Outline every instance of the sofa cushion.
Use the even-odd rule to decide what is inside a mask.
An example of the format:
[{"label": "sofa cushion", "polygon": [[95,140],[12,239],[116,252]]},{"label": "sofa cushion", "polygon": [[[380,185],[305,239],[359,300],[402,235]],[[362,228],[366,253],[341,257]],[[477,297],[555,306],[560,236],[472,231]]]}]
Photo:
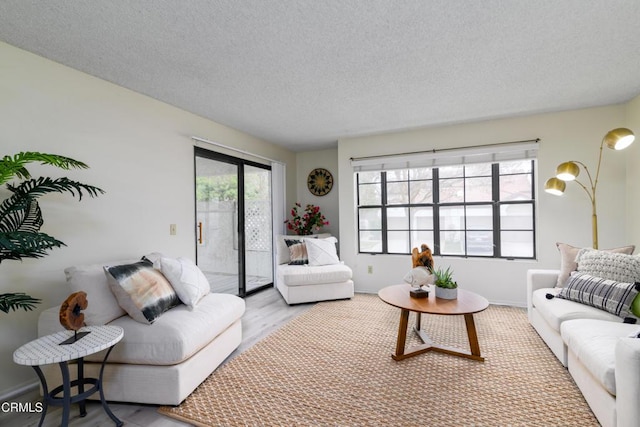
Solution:
[{"label": "sofa cushion", "polygon": [[561,298],[589,305],[606,311],[620,317],[625,317],[629,316],[631,304],[638,293],[636,283],[624,283],[592,276],[588,274],[574,272],[570,277],[569,281],[560,291],[557,296]]},{"label": "sofa cushion", "polygon": [[[165,313],[151,325],[146,325],[135,321],[128,316],[123,316],[113,321],[110,325],[122,326],[125,331],[123,339],[114,347],[109,359],[109,363],[120,363],[154,365],[174,365],[187,359],[204,347],[236,321],[241,318],[245,310],[245,301],[235,295],[210,293],[202,298],[192,311],[186,305],[179,305]],[[91,361],[102,361],[104,355],[98,354],[84,358]]]},{"label": "sofa cushion", "polygon": [[[83,312],[85,316],[85,323],[90,326],[97,325],[105,325],[113,320],[122,316],[126,313],[119,305],[114,295],[111,291],[108,282],[107,277],[103,268],[104,264],[93,264],[68,267],[64,270],[67,282],[72,292],[83,291],[87,293],[88,307]],[[134,259],[114,261],[112,265],[124,264],[137,261]]]},{"label": "sofa cushion", "polygon": [[187,258],[179,258],[175,259],[166,257],[162,257],[159,262],[161,272],[168,280],[178,296],[179,300],[192,309],[206,294],[210,293],[210,285],[205,275],[194,262]]},{"label": "sofa cushion", "polygon": [[533,292],[532,299],[532,305],[537,309],[539,313],[552,328],[559,333],[561,324],[565,321],[575,319],[593,319],[606,320],[614,322],[621,323],[622,319],[608,312],[583,304],[576,302],[558,298],[547,299],[546,294],[556,295],[561,290],[557,288],[542,288]]},{"label": "sofa cushion", "polygon": [[589,319],[565,321],[561,328],[561,336],[569,349],[598,382],[612,395],[616,396],[615,371],[615,348],[618,341],[621,337],[626,337],[638,330],[638,326],[620,323]]},{"label": "sofa cushion", "polygon": [[180,303],[179,299],[175,291],[161,272],[153,267],[153,263],[149,259],[144,259],[135,263],[104,267],[111,290],[115,295],[119,305],[136,321],[147,324],[151,324],[165,312]]},{"label": "sofa cushion", "polygon": [[[558,287],[563,287],[566,283],[571,273],[572,272],[577,270],[578,265],[576,261],[576,257],[582,248],[576,247],[563,243],[555,243],[561,255],[561,262],[560,271],[556,285]],[[631,245],[627,246],[603,250],[605,252],[623,253],[628,255],[632,254],[635,249],[635,245]]]},{"label": "sofa cushion", "polygon": [[352,270],[347,266],[343,264],[333,264],[335,265],[315,266],[299,266],[281,265],[277,267],[278,282],[287,286],[298,286],[320,284],[335,283],[344,282],[350,280],[352,276]]}]

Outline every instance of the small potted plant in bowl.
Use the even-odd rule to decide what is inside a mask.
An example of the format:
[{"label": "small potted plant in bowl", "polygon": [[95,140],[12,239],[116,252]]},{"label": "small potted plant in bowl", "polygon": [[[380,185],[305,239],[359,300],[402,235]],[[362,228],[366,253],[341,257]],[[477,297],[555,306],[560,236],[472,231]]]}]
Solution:
[{"label": "small potted plant in bowl", "polygon": [[432,273],[435,278],[434,282],[435,288],[435,293],[437,298],[448,299],[457,299],[457,282],[453,280],[453,270],[452,272],[449,266],[445,270],[441,268],[436,269],[432,269]]}]

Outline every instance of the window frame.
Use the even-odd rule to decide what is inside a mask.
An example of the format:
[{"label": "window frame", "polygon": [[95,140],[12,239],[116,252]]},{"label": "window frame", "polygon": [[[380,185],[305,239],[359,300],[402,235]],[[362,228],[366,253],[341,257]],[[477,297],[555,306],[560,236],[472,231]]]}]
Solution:
[{"label": "window frame", "polygon": [[[530,260],[537,258],[537,250],[536,193],[535,189],[536,175],[536,159],[521,159],[530,162],[530,171],[500,175],[500,164],[512,162],[515,160],[507,160],[500,162],[486,163],[491,165],[491,200],[466,202],[466,188],[467,184],[465,170],[470,164],[458,165],[464,167],[462,177],[465,194],[461,202],[440,202],[440,180],[445,178],[440,178],[440,169],[446,166],[424,168],[431,170],[431,178],[411,179],[410,169],[421,169],[416,167],[403,169],[407,171],[406,181],[388,180],[387,175],[390,171],[386,170],[378,171],[355,171],[357,244],[358,254],[381,255],[410,255],[411,246],[418,246],[411,243],[411,233],[419,229],[413,229],[411,208],[420,208],[427,207],[432,209],[433,225],[432,230],[424,229],[433,232],[433,245],[432,250],[434,255],[445,257],[500,259],[511,260],[515,259]],[[466,208],[470,206],[491,206],[492,219],[493,255],[469,254],[468,243],[468,231],[477,231],[468,227]],[[440,223],[440,210],[444,207],[461,207],[464,211],[464,228],[460,230],[451,230],[465,233],[463,253],[454,254],[450,253],[442,253],[441,233],[444,231]],[[388,212],[389,208],[406,208],[409,212],[407,229],[409,240],[409,252],[389,252],[389,231],[397,231],[389,229]],[[500,177],[520,174],[530,176],[530,189],[531,199],[521,200],[500,200]],[[501,233],[511,231],[525,231],[531,233],[532,241],[532,256],[502,255],[503,243],[501,237]],[[502,206],[530,205],[532,218],[531,229],[509,228],[502,228],[501,213]],[[380,174],[380,204],[360,205],[360,199],[361,185],[369,185],[360,181],[360,173],[375,173]],[[411,203],[411,182],[431,180],[432,190],[432,203]],[[407,182],[408,203],[388,204],[387,186],[388,182]],[[380,209],[380,229],[362,229],[360,220],[362,209]],[[381,251],[364,251],[362,247],[362,238],[360,234],[364,231],[378,231],[381,235]]]}]

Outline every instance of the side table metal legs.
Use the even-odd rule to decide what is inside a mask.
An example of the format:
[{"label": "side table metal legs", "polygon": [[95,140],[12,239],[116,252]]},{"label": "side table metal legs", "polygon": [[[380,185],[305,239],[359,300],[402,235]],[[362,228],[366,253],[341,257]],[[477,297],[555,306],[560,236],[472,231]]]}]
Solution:
[{"label": "side table metal legs", "polygon": [[[59,362],[62,376],[63,384],[49,392],[45,378],[39,366],[33,366],[41,382],[43,389],[43,409],[39,425],[42,426],[49,405],[56,406],[62,406],[63,409],[61,426],[67,426],[69,422],[70,410],[71,404],[78,403],[81,417],[86,416],[86,399],[96,392],[99,392],[102,406],[105,412],[118,427],[124,425],[111,411],[105,399],[102,384],[104,370],[107,359],[113,347],[110,347],[103,360],[98,378],[84,378],[84,363],[83,358],[77,359],[77,380],[70,381],[68,362]],[[78,394],[72,396],[71,391],[71,387],[78,387]],[[84,385],[94,385],[90,389],[85,391]],[[55,397],[61,393],[62,391],[62,397]]]}]

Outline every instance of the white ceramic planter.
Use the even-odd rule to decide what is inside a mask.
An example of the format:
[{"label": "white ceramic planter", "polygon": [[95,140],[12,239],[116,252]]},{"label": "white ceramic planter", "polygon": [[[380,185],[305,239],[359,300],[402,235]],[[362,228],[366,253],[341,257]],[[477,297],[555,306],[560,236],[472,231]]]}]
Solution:
[{"label": "white ceramic planter", "polygon": [[447,299],[451,300],[452,299],[457,299],[457,288],[450,289],[448,288],[443,288],[435,286],[435,294],[437,298]]}]

